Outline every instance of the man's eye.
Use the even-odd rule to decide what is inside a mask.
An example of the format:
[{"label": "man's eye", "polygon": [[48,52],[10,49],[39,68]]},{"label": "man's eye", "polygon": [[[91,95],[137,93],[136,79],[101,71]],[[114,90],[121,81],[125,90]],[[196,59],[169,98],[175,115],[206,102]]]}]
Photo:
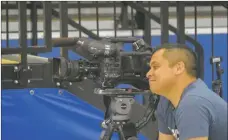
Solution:
[{"label": "man's eye", "polygon": [[155,69],[159,68],[159,66],[153,66],[153,69]]}]

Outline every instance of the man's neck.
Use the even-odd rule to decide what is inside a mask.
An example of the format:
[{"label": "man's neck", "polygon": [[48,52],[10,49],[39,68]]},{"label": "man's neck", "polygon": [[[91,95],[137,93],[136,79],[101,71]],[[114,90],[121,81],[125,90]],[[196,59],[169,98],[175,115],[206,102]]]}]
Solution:
[{"label": "man's neck", "polygon": [[168,94],[165,95],[167,95],[166,98],[172,103],[175,108],[178,106],[180,100],[183,93],[185,89],[186,88],[192,83],[196,80],[196,78],[191,77],[185,78],[183,78],[187,80],[183,80],[182,77],[179,81],[178,78],[175,84],[171,90],[169,90]]}]

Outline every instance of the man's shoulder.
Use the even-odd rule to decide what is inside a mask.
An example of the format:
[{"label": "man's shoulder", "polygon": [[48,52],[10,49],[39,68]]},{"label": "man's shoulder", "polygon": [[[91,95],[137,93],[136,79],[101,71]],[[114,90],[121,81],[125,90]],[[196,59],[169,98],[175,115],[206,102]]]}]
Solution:
[{"label": "man's shoulder", "polygon": [[186,95],[184,99],[183,99],[179,102],[178,109],[183,109],[183,108],[185,109],[193,107],[195,108],[196,107],[200,107],[209,108],[213,107],[212,105],[212,101],[211,103],[210,98],[200,95],[192,94],[188,95]]},{"label": "man's shoulder", "polygon": [[212,108],[217,105],[222,103],[223,104],[226,102],[214,92],[210,89],[208,87],[203,81],[199,80],[195,85],[190,88],[184,93],[183,92],[182,98],[179,103],[179,107],[189,107],[204,106],[204,108]]},{"label": "man's shoulder", "polygon": [[182,98],[180,101],[179,106],[187,106],[185,105],[193,106],[206,104],[213,104],[217,99],[219,102],[220,98],[220,97],[210,89],[208,87],[203,81],[199,79],[195,84],[191,86],[183,93]]}]

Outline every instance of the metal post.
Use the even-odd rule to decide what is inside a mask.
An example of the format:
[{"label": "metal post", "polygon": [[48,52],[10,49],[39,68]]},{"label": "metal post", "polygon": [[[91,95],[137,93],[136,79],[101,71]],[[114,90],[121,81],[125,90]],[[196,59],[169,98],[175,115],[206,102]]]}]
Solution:
[{"label": "metal post", "polygon": [[[60,37],[68,37],[68,19],[67,21],[68,14],[67,7],[67,3],[66,1],[62,1],[59,3],[60,13]],[[61,53],[61,56],[67,59],[68,59],[68,49],[66,48],[61,48],[60,55]]]},{"label": "metal post", "polygon": [[[36,2],[31,2],[31,7],[30,8],[31,12],[30,16],[31,22],[31,26],[32,36],[31,45],[33,46],[37,45],[37,11]],[[33,55],[37,55],[37,53],[32,53]]]},{"label": "metal post", "polygon": [[[147,106],[149,103],[149,96],[143,96],[142,100],[142,104],[145,106]],[[151,1],[148,2],[149,8],[149,12],[151,12]],[[152,44],[152,35],[149,36],[151,36],[150,39],[151,39],[150,42],[151,42],[150,45]],[[151,27],[150,30],[151,32]],[[141,2],[141,4],[142,4],[142,3]]]},{"label": "metal post", "polygon": [[99,36],[99,14],[98,5],[98,1],[96,1],[96,18],[97,32],[97,36]]},{"label": "metal post", "polygon": [[185,6],[184,2],[177,2],[177,41],[178,43],[185,44]]},{"label": "metal post", "polygon": [[128,27],[128,5],[124,3],[123,4],[121,10],[120,20],[121,22],[122,29],[127,29]]},{"label": "metal post", "polygon": [[[152,45],[152,40],[151,29],[151,25],[150,26],[150,36],[151,34],[150,41],[150,45]],[[151,7],[152,9],[151,5],[151,1],[148,2],[149,7],[149,11],[151,14]],[[148,16],[148,17],[150,20],[151,22],[151,18]],[[150,25],[151,23],[150,21]],[[146,15],[146,14],[145,13],[145,15]]]},{"label": "metal post", "polygon": [[20,76],[21,79],[20,80],[21,84],[25,85],[26,87],[28,83],[28,80],[26,76],[26,73],[23,73],[27,71],[27,66],[28,68],[27,63],[27,25],[26,8],[26,2],[18,2],[18,7],[19,17],[18,21],[19,19],[19,47],[23,48],[22,49],[21,56],[22,72]]},{"label": "metal post", "polygon": [[117,24],[116,19],[117,21],[116,10],[116,3],[117,2],[113,1],[114,9],[114,18],[113,16],[114,22],[114,37],[118,36],[117,35]]},{"label": "metal post", "polygon": [[45,44],[49,51],[52,49],[52,41],[51,43],[52,39],[51,41],[52,37],[52,11],[51,11],[52,9],[51,2],[49,2],[45,1],[44,3],[43,1],[43,6],[44,22],[44,26],[43,31],[44,29],[43,33],[44,31],[44,40]]},{"label": "metal post", "polygon": [[169,31],[168,27],[169,23],[169,13],[168,8],[169,2],[160,2],[160,9],[161,25],[161,44],[168,43],[169,41]]},{"label": "metal post", "polygon": [[9,18],[8,9],[9,11],[8,6],[8,1],[6,1],[6,47],[9,48]]},{"label": "metal post", "polygon": [[131,6],[131,26],[132,38],[134,35],[134,11],[132,10],[134,10]]},{"label": "metal post", "polygon": [[144,39],[147,44],[148,42],[148,45],[151,45],[151,37],[152,39],[151,34],[151,20],[145,13],[145,20],[144,24],[145,22],[144,35]]},{"label": "metal post", "polygon": [[[138,11],[138,9],[134,9],[136,10],[135,16],[135,20],[137,25],[137,29],[141,29],[144,30],[145,28],[145,14],[142,12]],[[140,5],[138,4],[142,5],[143,2],[142,1],[138,1],[134,4]]]},{"label": "metal post", "polygon": [[[214,32],[213,27],[214,29],[214,12],[213,1],[211,4],[211,50],[212,54],[211,54],[213,58],[214,54]],[[214,80],[214,66],[212,63],[212,80]]]},{"label": "metal post", "polygon": [[[81,4],[79,0],[78,2],[78,16],[79,26],[81,26]],[[82,33],[80,29],[79,32],[79,37],[82,37]]]},{"label": "metal post", "polygon": [[149,8],[149,12],[151,12],[151,1],[148,1]]},{"label": "metal post", "polygon": [[194,31],[195,35],[195,40],[197,40],[197,2],[194,2],[194,17],[195,27],[194,25],[195,29],[195,33]]}]

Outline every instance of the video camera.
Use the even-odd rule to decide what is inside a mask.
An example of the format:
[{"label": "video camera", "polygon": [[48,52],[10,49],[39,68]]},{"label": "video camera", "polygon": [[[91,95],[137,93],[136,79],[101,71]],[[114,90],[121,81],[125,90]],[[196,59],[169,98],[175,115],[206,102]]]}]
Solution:
[{"label": "video camera", "polygon": [[[53,58],[54,70],[55,75],[54,78],[63,81],[77,82],[81,81],[86,78],[91,79],[98,83],[102,89],[113,88],[119,84],[130,84],[139,89],[147,90],[149,86],[148,81],[145,76],[149,69],[149,63],[152,51],[152,48],[148,45],[141,39],[132,38],[120,39],[109,39],[107,38],[100,41],[95,40],[91,40],[87,38],[79,38],[75,39],[63,39],[54,41],[56,45],[63,46],[70,46],[80,55],[86,59],[83,59],[71,61],[64,58]],[[124,52],[123,49],[122,43],[117,41],[128,42],[133,42],[133,52]]]},{"label": "video camera", "polygon": [[[122,140],[136,137],[136,132],[144,126],[151,118],[154,119],[154,114],[159,98],[151,93],[149,89],[149,83],[146,77],[146,74],[150,68],[149,64],[153,49],[141,39],[135,38],[105,38],[101,40],[93,40],[86,38],[62,38],[54,40],[53,41],[54,46],[68,47],[72,49],[84,58],[84,59],[75,60],[71,61],[65,58],[54,58],[53,60],[54,80],[62,83],[67,82],[79,82],[85,79],[90,79],[99,85],[94,90],[95,94],[103,95],[104,103],[106,107],[105,119],[102,124],[102,127],[106,130],[101,133],[101,140],[108,140],[111,138],[113,131],[117,131]],[[134,102],[134,96],[137,94],[146,94],[150,95],[148,108],[143,119],[135,124],[129,123],[131,110],[131,106]],[[123,43],[132,43],[132,52],[127,52],[123,50]],[[120,84],[129,84],[133,86],[133,88],[114,88]],[[122,128],[126,128],[127,124],[134,127],[131,132]]]}]

